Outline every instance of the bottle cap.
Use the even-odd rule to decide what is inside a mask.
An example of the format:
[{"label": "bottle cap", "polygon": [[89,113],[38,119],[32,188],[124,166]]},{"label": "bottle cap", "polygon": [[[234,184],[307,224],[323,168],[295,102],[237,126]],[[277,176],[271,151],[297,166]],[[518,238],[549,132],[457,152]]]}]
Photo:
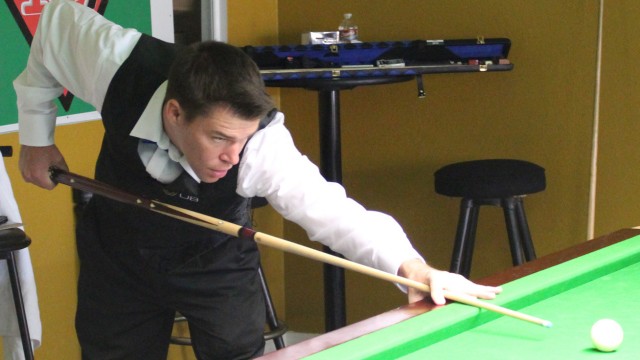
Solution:
[{"label": "bottle cap", "polygon": [[345,13],[344,16],[345,19],[348,19],[352,17],[352,14],[350,13]]}]

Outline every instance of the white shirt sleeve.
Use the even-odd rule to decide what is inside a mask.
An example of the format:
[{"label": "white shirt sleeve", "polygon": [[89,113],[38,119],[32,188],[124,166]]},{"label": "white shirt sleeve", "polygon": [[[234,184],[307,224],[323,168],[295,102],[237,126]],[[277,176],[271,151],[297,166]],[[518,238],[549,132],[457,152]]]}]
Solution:
[{"label": "white shirt sleeve", "polygon": [[280,112],[269,125],[255,134],[247,144],[240,164],[238,186],[238,193],[244,197],[263,196],[285,218],[303,227],[311,240],[320,242],[353,261],[391,273],[396,274],[403,261],[416,258],[423,259],[412,246],[399,224],[391,216],[375,211],[369,211],[352,199],[348,198],[343,187],[337,183],[327,182],[313,163],[296,149],[289,131],[284,127],[284,117]]},{"label": "white shirt sleeve", "polygon": [[17,95],[20,139],[21,144],[36,146],[52,145],[54,141],[53,136],[57,111],[54,101],[66,88],[77,97],[87,102],[100,111],[110,82],[116,71],[129,55],[142,33],[132,29],[125,29],[107,20],[92,9],[69,0],[52,0],[44,9],[31,45],[31,49],[26,68],[13,83]]}]

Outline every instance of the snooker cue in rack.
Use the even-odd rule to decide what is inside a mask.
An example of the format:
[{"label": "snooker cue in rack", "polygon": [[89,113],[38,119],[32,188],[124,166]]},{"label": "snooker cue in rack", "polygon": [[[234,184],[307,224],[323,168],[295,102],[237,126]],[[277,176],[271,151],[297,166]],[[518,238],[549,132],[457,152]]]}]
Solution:
[{"label": "snooker cue in rack", "polygon": [[[115,200],[144,208],[179,220],[241,238],[249,238],[265,246],[350,270],[386,281],[393,282],[425,292],[430,292],[429,285],[363,265],[264,233],[190,210],[129,194],[104,183],[59,169],[51,168],[49,173],[53,182],[65,184],[77,189],[89,192]],[[500,314],[547,327],[551,327],[552,323],[548,321],[477,299],[468,295],[451,292],[445,292],[445,297],[450,300],[491,311]]]}]

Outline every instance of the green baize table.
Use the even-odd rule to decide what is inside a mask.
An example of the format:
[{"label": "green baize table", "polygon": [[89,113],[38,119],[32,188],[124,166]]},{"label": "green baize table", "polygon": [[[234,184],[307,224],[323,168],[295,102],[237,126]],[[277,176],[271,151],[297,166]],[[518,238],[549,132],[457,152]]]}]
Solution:
[{"label": "green baize table", "polygon": [[[502,284],[504,291],[493,302],[502,306],[550,321],[554,327],[549,328],[457,303],[436,307],[426,301],[411,304],[266,355],[263,359],[387,359],[572,359],[640,359],[640,230],[624,229],[609,235],[582,243],[569,249],[547,256],[478,281],[484,284]],[[619,322],[624,330],[624,341],[617,351],[608,354],[596,350],[591,343],[590,330],[594,322],[603,318],[610,318]]]}]

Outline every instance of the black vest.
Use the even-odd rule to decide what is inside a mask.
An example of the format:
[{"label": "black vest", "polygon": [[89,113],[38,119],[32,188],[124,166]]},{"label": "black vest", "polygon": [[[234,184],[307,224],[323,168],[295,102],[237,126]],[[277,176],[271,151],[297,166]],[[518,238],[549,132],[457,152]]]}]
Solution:
[{"label": "black vest", "polygon": [[[171,184],[165,185],[152,178],[146,171],[137,151],[139,139],[129,135],[156,89],[167,79],[169,69],[178,49],[176,45],[167,43],[143,34],[130,56],[117,72],[109,86],[101,112],[105,133],[96,168],[95,178],[127,192],[192,210],[244,226],[250,225],[250,200],[236,194],[238,166],[234,166],[225,177],[214,183],[196,183],[186,172]],[[135,250],[154,266],[164,270],[170,270],[200,254],[212,251],[224,242],[239,240],[230,236],[173,219],[157,213],[94,195],[88,209],[95,217],[91,222],[103,247],[118,252]],[[253,243],[242,251],[258,252]]]}]

